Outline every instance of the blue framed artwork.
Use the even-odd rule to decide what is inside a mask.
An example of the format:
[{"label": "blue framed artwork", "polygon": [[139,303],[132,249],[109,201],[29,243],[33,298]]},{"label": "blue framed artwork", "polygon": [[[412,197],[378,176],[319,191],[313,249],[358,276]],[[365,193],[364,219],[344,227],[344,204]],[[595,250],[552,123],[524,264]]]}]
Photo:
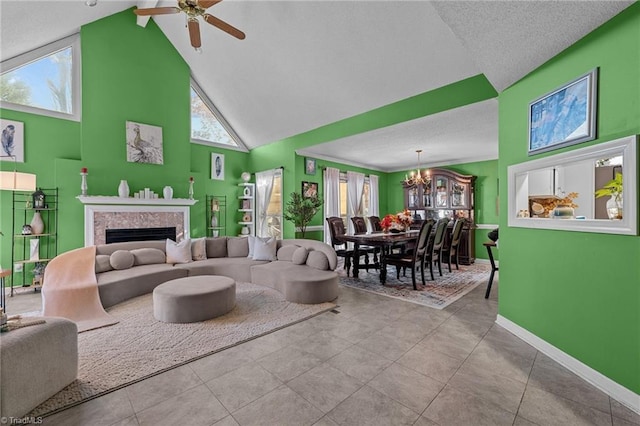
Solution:
[{"label": "blue framed artwork", "polygon": [[567,146],[596,139],[597,75],[599,70],[596,68],[553,91],[531,102],[529,106],[529,140],[528,153],[531,155],[556,149]]}]

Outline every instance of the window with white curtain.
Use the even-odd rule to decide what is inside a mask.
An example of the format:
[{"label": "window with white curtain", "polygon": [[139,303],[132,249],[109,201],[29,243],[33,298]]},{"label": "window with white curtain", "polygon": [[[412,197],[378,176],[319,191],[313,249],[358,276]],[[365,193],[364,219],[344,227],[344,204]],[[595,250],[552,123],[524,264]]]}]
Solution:
[{"label": "window with white curtain", "polygon": [[[268,203],[263,203],[260,199],[261,192],[257,191],[256,207],[257,229],[257,235],[262,237],[271,236],[280,239],[282,238],[283,210],[282,183],[282,169],[274,169],[273,185]],[[266,218],[264,222],[259,221],[262,217]]]},{"label": "window with white curtain", "polygon": [[[347,200],[347,177],[346,173],[340,173],[340,215],[347,228],[351,219],[348,215]],[[358,215],[366,218],[369,214],[370,208],[370,186],[369,177],[365,177],[364,183],[364,187]]]}]

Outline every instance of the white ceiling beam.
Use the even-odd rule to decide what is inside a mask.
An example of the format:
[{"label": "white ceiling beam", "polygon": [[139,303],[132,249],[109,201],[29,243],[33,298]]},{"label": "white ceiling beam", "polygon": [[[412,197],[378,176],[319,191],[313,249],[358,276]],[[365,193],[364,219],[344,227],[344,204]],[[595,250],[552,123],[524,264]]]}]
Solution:
[{"label": "white ceiling beam", "polygon": [[[138,9],[149,8],[157,7],[159,0],[139,0],[137,3],[137,7]],[[145,28],[150,18],[150,16],[137,16],[136,22],[138,26]]]}]

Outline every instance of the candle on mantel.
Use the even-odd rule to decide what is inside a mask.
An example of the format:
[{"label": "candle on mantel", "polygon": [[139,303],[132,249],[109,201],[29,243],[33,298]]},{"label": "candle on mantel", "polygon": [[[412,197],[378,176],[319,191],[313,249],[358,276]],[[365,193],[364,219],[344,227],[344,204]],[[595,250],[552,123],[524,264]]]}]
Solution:
[{"label": "candle on mantel", "polygon": [[86,178],[88,170],[86,167],[82,167],[81,170],[81,195],[83,196],[87,196],[87,193],[88,187]]},{"label": "candle on mantel", "polygon": [[82,167],[81,169],[81,173],[87,173],[88,171],[89,170],[85,167]]}]

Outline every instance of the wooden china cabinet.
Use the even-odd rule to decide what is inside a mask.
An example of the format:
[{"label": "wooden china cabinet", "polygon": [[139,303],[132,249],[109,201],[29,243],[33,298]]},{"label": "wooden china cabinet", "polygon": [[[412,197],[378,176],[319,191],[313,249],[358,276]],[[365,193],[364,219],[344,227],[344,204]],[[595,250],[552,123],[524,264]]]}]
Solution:
[{"label": "wooden china cabinet", "polygon": [[474,191],[476,176],[460,174],[451,170],[434,168],[428,170],[429,179],[422,185],[408,185],[402,181],[404,193],[404,206],[414,215],[414,222],[418,227],[424,219],[450,218],[449,231],[451,229],[456,218],[463,218],[467,219],[462,235],[459,251],[459,263],[469,265],[475,261],[475,250],[474,231],[475,227],[474,210]]}]

